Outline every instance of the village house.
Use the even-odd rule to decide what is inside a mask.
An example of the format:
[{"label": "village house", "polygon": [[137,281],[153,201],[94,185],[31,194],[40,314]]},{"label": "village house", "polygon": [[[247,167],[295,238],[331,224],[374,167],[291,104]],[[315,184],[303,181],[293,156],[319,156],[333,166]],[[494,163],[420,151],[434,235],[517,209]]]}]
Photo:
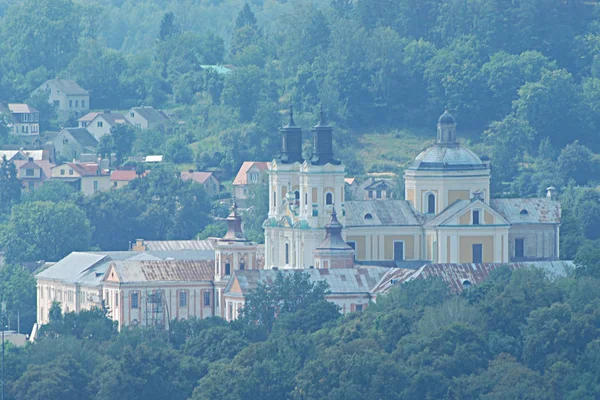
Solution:
[{"label": "village house", "polygon": [[27,150],[23,148],[15,150],[4,149],[0,150],[0,160],[5,157],[9,161],[13,161],[20,160],[25,161],[32,157],[34,161],[46,160],[50,160],[50,154],[49,150],[40,149],[38,150]]},{"label": "village house", "polygon": [[54,106],[57,112],[58,120],[65,121],[73,117],[79,117],[87,113],[90,108],[90,97],[89,92],[81,87],[74,80],[58,79],[45,81],[36,91],[44,91],[48,92],[49,98],[49,103]]},{"label": "village house", "polygon": [[111,128],[119,124],[125,124],[129,125],[129,123],[122,114],[107,110],[98,114],[87,124],[86,129],[99,141],[102,136],[110,134]]},{"label": "village house", "polygon": [[40,114],[38,110],[26,104],[22,104],[10,103],[5,105],[0,102],[0,118],[4,118],[6,123],[9,128],[9,133],[13,135],[25,136],[36,135],[40,135],[39,126]]},{"label": "village house", "polygon": [[146,106],[142,107],[133,107],[125,116],[129,123],[137,128],[142,129],[140,130],[154,129],[169,121],[168,115],[161,110],[157,110],[150,106]]},{"label": "village house", "polygon": [[139,176],[136,170],[115,170],[111,172],[110,177],[111,187],[118,189],[128,185],[132,181],[146,175],[149,172],[147,171],[143,173]]},{"label": "village house", "polygon": [[99,191],[107,190],[111,187],[110,176],[108,172],[102,169],[98,163],[84,163],[70,162],[64,164],[58,165],[52,168],[52,180],[57,180],[71,184],[76,189],[86,195],[91,195]]},{"label": "village house", "polygon": [[45,181],[51,177],[52,169],[55,165],[47,160],[39,160],[35,161],[32,156],[25,160],[14,160],[12,161],[17,169],[17,177],[21,182],[24,189],[28,191],[32,191],[42,186]]},{"label": "village house", "polygon": [[81,128],[87,128],[87,127],[94,119],[97,115],[102,113],[102,111],[98,111],[94,112],[89,112],[83,116],[78,119],[78,127]]},{"label": "village house", "polygon": [[363,183],[359,185],[358,189],[354,192],[355,196],[354,200],[388,200],[394,198],[394,191],[396,188],[396,183],[392,179],[369,177]]},{"label": "village house", "polygon": [[98,144],[98,140],[90,134],[88,130],[84,128],[64,128],[59,133],[52,141],[55,149],[56,156],[68,159],[79,160],[82,154],[96,154]]},{"label": "village house", "polygon": [[233,186],[233,193],[242,205],[247,200],[252,187],[256,187],[262,183],[265,183],[268,179],[268,162],[246,161],[241,166],[232,184]]},{"label": "village house", "polygon": [[191,180],[202,185],[207,193],[210,195],[212,195],[220,193],[220,183],[219,181],[212,172],[204,172],[194,171],[190,169],[190,170],[181,173],[181,179],[185,181]]}]

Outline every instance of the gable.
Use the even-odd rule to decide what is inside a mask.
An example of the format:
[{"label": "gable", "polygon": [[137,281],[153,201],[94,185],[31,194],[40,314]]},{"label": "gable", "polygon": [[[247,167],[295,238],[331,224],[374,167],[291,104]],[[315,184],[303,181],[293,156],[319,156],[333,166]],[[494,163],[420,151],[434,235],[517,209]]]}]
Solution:
[{"label": "gable", "polygon": [[458,210],[454,210],[454,213],[443,218],[433,225],[441,226],[474,225],[473,217],[474,219],[473,211],[475,210],[479,211],[479,223],[476,225],[509,225],[505,218],[482,201],[478,200],[468,202],[464,201],[464,207],[459,208]]},{"label": "gable", "polygon": [[228,289],[228,292],[235,293],[242,293],[242,290],[238,280],[235,276],[231,284]]},{"label": "gable", "polygon": [[103,281],[107,282],[111,282],[120,283],[120,280],[118,275],[113,265],[111,265],[108,270],[105,274],[103,280]]}]

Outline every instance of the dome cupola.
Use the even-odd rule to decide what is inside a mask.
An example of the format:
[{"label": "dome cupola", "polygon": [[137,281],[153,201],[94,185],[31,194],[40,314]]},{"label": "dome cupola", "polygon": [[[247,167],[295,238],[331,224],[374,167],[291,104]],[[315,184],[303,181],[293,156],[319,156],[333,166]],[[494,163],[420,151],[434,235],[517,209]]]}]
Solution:
[{"label": "dome cupola", "polygon": [[439,117],[437,127],[437,143],[444,145],[457,145],[456,136],[456,123],[453,116],[449,112],[447,107],[443,114]]}]

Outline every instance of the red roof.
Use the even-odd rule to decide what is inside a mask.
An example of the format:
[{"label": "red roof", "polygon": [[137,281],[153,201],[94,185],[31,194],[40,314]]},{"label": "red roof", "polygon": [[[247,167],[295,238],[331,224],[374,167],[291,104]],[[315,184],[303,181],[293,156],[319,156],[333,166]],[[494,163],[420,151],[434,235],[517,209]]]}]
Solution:
[{"label": "red roof", "polygon": [[52,168],[56,165],[46,160],[37,160],[33,161],[25,160],[14,160],[12,161],[17,169],[25,168],[29,167],[28,164],[33,164],[39,168],[43,171],[41,178],[43,180],[47,179],[52,176]]},{"label": "red roof", "polygon": [[108,173],[99,168],[99,165],[95,163],[67,163],[68,166],[78,173],[81,177],[88,176],[97,176],[108,175]]},{"label": "red roof", "polygon": [[268,162],[245,161],[242,165],[235,178],[232,185],[243,185],[247,184],[247,172],[251,167],[256,166],[260,172],[268,170]]},{"label": "red roof", "polygon": [[[137,172],[134,170],[114,170],[116,171],[112,171],[110,178],[111,181],[131,181],[137,178],[138,178]],[[144,176],[148,173],[146,171],[140,176]]]},{"label": "red roof", "polygon": [[208,180],[210,176],[214,177],[212,172],[193,172],[187,171],[181,173],[181,179],[185,181],[190,180],[192,180],[198,183],[203,184]]}]

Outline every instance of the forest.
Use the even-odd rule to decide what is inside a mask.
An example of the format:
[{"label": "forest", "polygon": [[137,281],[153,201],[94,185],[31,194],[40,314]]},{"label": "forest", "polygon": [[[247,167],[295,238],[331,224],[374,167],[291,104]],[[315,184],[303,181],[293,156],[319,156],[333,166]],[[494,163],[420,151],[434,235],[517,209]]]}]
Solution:
[{"label": "forest", "polygon": [[[224,399],[228,400],[277,399],[508,399],[597,399],[600,395],[600,373],[598,369],[600,353],[600,285],[598,269],[583,269],[569,277],[550,279],[540,269],[513,270],[503,267],[494,271],[489,281],[466,290],[460,295],[450,294],[445,283],[437,280],[415,280],[396,288],[363,311],[341,316],[334,305],[324,300],[327,286],[311,284],[306,276],[280,278],[271,288],[260,287],[248,296],[243,318],[230,323],[218,318],[173,322],[169,331],[137,328],[125,329],[117,334],[114,323],[105,316],[111,310],[96,310],[62,315],[58,306],[51,313],[51,322],[43,327],[38,341],[24,348],[8,347],[6,355],[7,377],[6,395],[9,400],[75,399],[172,400]],[[278,319],[272,318],[274,308],[278,310]],[[299,278],[304,284],[291,284]]]}]

